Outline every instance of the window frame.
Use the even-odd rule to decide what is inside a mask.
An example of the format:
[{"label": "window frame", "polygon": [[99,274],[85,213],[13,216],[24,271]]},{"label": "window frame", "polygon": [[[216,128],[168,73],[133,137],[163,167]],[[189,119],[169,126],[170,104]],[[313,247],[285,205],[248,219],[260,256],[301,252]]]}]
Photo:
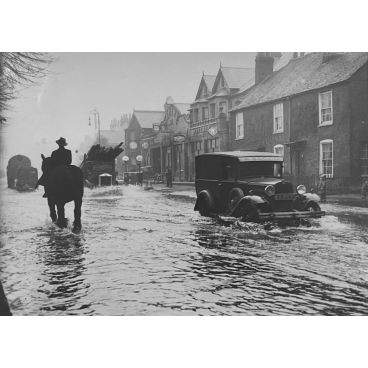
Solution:
[{"label": "window frame", "polygon": [[[238,112],[237,114],[236,112],[236,116],[235,133],[235,140],[245,139],[244,138],[244,119],[243,112]],[[241,134],[238,135],[238,127],[242,127],[242,131]],[[238,117],[240,117],[241,115],[241,124],[239,124],[239,120]]]},{"label": "window frame", "polygon": [[[284,131],[284,119],[283,121],[284,113],[283,115],[284,110],[284,106],[283,102],[281,102],[273,105],[273,126],[274,130],[273,133],[283,133]],[[281,118],[281,128],[279,129],[277,129],[277,120],[275,120],[279,118]],[[277,117],[276,113],[277,111],[281,111],[281,115],[278,115]],[[279,106],[281,106],[281,109],[277,110],[278,105]]]},{"label": "window frame", "polygon": [[[332,125],[333,123],[333,99],[332,90],[327,90],[319,92],[318,98],[319,100],[319,126],[325,126]],[[322,95],[328,93],[330,93],[331,99],[330,98],[331,103],[330,107],[331,111],[330,113],[331,117],[331,120],[326,121],[322,121]]]},{"label": "window frame", "polygon": [[[320,175],[323,174],[327,175],[326,176],[326,178],[333,178],[334,172],[334,166],[333,151],[334,153],[333,146],[333,140],[331,139],[327,139],[320,141],[320,156],[319,160],[320,164]],[[332,151],[331,160],[331,174],[325,173],[324,168],[325,167],[323,164],[323,146],[329,144],[331,144],[331,153]],[[325,166],[328,167],[330,166]]]}]

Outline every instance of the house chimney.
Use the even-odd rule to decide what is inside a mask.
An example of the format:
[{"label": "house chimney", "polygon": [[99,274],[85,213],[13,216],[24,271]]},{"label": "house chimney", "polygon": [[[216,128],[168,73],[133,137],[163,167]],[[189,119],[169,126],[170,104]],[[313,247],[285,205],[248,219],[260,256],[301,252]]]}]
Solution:
[{"label": "house chimney", "polygon": [[273,66],[274,60],[270,52],[258,52],[256,57],[255,60],[255,84],[257,85],[262,82],[262,81],[273,73]]}]

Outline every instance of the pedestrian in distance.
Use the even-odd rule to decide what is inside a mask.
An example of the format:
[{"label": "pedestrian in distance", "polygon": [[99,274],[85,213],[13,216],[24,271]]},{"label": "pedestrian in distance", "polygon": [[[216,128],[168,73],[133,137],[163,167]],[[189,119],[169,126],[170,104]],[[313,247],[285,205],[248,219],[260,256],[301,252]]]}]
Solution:
[{"label": "pedestrian in distance", "polygon": [[166,175],[166,186],[168,187],[172,187],[172,172],[170,167],[166,166],[165,177]]},{"label": "pedestrian in distance", "polygon": [[320,177],[320,179],[318,185],[318,193],[321,199],[321,202],[326,202],[326,175],[324,174],[323,173]]},{"label": "pedestrian in distance", "polygon": [[363,199],[367,199],[368,195],[368,178],[365,178],[363,181],[362,187],[361,190],[361,194]]}]

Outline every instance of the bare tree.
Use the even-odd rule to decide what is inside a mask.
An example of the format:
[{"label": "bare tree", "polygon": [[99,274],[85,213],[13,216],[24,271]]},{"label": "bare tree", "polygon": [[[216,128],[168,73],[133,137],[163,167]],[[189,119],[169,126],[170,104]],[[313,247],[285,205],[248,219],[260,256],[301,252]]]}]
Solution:
[{"label": "bare tree", "polygon": [[8,102],[16,97],[16,94],[22,90],[30,86],[39,84],[41,79],[49,73],[48,67],[55,59],[47,53],[35,52],[30,52],[26,53],[20,52],[4,52],[0,54],[0,126],[3,127],[5,120],[2,112],[8,108]]}]

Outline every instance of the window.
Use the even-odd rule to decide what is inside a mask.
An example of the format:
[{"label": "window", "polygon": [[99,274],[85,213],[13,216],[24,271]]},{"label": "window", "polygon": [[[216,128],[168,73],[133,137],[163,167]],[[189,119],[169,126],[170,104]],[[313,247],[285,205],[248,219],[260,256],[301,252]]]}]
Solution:
[{"label": "window", "polygon": [[207,87],[205,84],[203,87],[203,95],[207,94],[208,92]]},{"label": "window", "polygon": [[202,110],[202,120],[208,120],[208,107],[203,107]]},{"label": "window", "polygon": [[131,141],[135,141],[136,136],[136,132],[134,131],[130,133],[130,139]]},{"label": "window", "polygon": [[278,144],[280,145],[275,145],[274,148],[274,153],[279,155],[284,156],[284,149],[283,145]]},{"label": "window", "polygon": [[360,154],[361,168],[361,172],[363,176],[368,176],[368,141],[364,141],[360,142]]},{"label": "window", "polygon": [[194,109],[194,121],[195,123],[199,121],[199,117],[198,114],[199,116],[198,112],[199,114],[199,109],[197,108],[198,109]]},{"label": "window", "polygon": [[332,178],[333,176],[333,141],[331,140],[324,140],[320,142],[320,174],[326,174],[326,176]]},{"label": "window", "polygon": [[283,121],[283,103],[279,103],[274,105],[274,133],[284,132]]},{"label": "window", "polygon": [[215,103],[214,103],[210,105],[210,110],[211,118],[215,118],[215,105],[216,107]]},{"label": "window", "polygon": [[195,142],[195,149],[196,151],[200,151],[202,148],[202,141],[197,141],[199,142]]},{"label": "window", "polygon": [[328,92],[324,92],[320,93],[319,98],[319,107],[320,121],[320,125],[328,125],[332,124],[332,91],[326,91]]},{"label": "window", "polygon": [[224,87],[225,83],[224,81],[224,77],[222,75],[220,81],[220,86],[223,87]]},{"label": "window", "polygon": [[244,134],[243,117],[243,113],[237,113],[236,116],[236,135],[235,139],[242,139],[244,138]]},{"label": "window", "polygon": [[222,107],[223,109],[221,110],[223,111],[221,112],[226,114],[227,112],[227,108],[226,108],[227,106],[226,101],[223,101],[219,103],[220,112]]}]

